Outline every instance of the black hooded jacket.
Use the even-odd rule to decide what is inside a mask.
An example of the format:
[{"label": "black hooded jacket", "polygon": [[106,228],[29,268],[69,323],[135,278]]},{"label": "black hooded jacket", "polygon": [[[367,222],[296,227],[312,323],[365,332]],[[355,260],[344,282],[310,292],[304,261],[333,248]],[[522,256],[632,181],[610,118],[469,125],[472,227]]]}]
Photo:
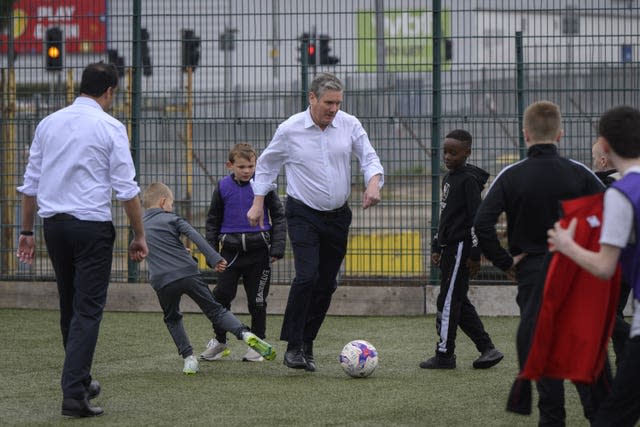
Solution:
[{"label": "black hooded jacket", "polygon": [[480,260],[480,251],[477,240],[472,230],[473,222],[478,208],[481,202],[481,193],[489,177],[489,173],[480,168],[470,164],[465,164],[462,168],[449,171],[444,177],[442,183],[440,221],[438,231],[432,242],[432,252],[439,253],[441,246],[455,244],[461,241],[471,242],[471,259]]},{"label": "black hooded jacket", "polygon": [[[493,181],[478,211],[474,225],[474,229],[479,241],[482,252],[495,266],[505,271],[509,269],[513,263],[512,257],[521,253],[534,254],[545,254],[547,250],[547,230],[551,228],[560,216],[560,201],[571,199],[604,191],[604,186],[592,171],[583,164],[576,161],[561,157],[555,144],[536,144],[529,147],[526,158],[504,168]],[[508,251],[502,247],[497,235],[496,226],[499,216],[506,212],[508,244]]]}]

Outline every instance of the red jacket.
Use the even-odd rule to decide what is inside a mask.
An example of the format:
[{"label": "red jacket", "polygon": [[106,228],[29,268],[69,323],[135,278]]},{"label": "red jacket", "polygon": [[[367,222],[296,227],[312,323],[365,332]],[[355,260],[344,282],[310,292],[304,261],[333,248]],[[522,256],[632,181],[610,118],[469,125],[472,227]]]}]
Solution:
[{"label": "red jacket", "polygon": [[[520,377],[535,380],[542,376],[586,383],[593,383],[602,371],[607,353],[607,346],[614,324],[619,295],[620,277],[620,268],[609,281],[599,279],[580,267],[563,254],[555,253],[551,261],[545,281],[542,305],[540,310],[530,351]],[[599,251],[599,241],[602,221],[603,201],[603,193],[593,195],[562,202],[564,216],[560,221],[563,227],[567,227],[572,218],[577,218],[578,222],[574,240],[583,247],[592,251]]]}]

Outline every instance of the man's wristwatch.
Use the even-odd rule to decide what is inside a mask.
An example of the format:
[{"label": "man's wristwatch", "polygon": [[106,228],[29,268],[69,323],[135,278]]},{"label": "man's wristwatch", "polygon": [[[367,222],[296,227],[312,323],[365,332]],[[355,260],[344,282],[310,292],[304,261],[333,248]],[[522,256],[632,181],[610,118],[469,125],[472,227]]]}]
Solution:
[{"label": "man's wristwatch", "polygon": [[34,232],[29,230],[21,230],[20,233],[20,235],[25,236],[33,236],[34,234]]}]

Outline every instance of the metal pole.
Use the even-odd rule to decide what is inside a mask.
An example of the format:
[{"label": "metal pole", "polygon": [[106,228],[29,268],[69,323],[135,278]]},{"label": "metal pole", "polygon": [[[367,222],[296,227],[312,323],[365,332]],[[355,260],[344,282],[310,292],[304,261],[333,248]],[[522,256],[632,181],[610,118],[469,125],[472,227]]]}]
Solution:
[{"label": "metal pole", "polygon": [[15,229],[17,204],[15,200],[16,176],[16,157],[17,149],[15,125],[16,96],[15,71],[12,67],[7,70],[2,70],[3,97],[2,126],[2,139],[6,147],[2,155],[2,174],[0,174],[0,181],[2,185],[2,197],[6,202],[2,204],[1,212],[2,226],[2,247],[7,249],[2,251],[0,270],[3,274],[8,274],[15,269],[16,264],[13,251],[8,248],[13,248],[17,239],[13,234]]},{"label": "metal pole", "polygon": [[[439,222],[440,202],[440,126],[442,101],[441,72],[442,17],[440,0],[433,0],[433,35],[432,40],[433,44],[432,89],[432,109],[431,132],[432,147],[431,156],[432,205],[431,214],[431,242],[437,233]],[[439,270],[431,264],[430,273],[430,283],[435,284],[439,279]]]},{"label": "metal pole", "polygon": [[376,73],[378,90],[386,86],[385,83],[386,72],[385,68],[386,60],[385,44],[384,29],[384,0],[375,0],[376,32],[376,56],[377,68]]},{"label": "metal pole", "polygon": [[70,68],[67,70],[66,89],[66,101],[67,105],[71,104],[73,102],[75,93],[74,94],[73,77],[73,70],[74,69]]},{"label": "metal pole", "polygon": [[302,110],[306,109],[308,105],[308,98],[309,84],[308,79],[309,57],[308,52],[309,42],[302,39],[301,44],[301,53],[300,51],[302,65],[301,66],[301,100]]},{"label": "metal pole", "polygon": [[275,90],[276,79],[279,79],[280,73],[280,41],[279,18],[279,0],[272,0],[272,55],[271,53],[272,61],[272,73],[274,88]]},{"label": "metal pole", "polygon": [[188,66],[187,71],[186,104],[186,127],[185,131],[186,137],[186,188],[185,203],[186,209],[184,215],[186,220],[190,222],[192,220],[191,216],[191,204],[193,189],[193,68]]},{"label": "metal pole", "polygon": [[[139,154],[140,134],[140,114],[141,98],[142,94],[141,89],[142,64],[141,55],[141,0],[134,0],[133,5],[133,14],[132,18],[133,26],[133,78],[131,83],[132,91],[132,102],[131,115],[129,119],[131,124],[130,147],[134,165],[138,172],[140,164]],[[138,265],[127,257],[128,261],[128,282],[137,282],[139,278]],[[126,244],[133,239],[133,230],[129,226],[129,239]],[[140,180],[136,172],[136,181]]]},{"label": "metal pole", "polygon": [[[523,121],[524,111],[524,70],[523,47],[523,40],[522,31],[517,31],[515,35],[516,67],[516,91],[518,115],[518,129],[521,129]],[[524,135],[522,131],[518,131],[518,135],[520,158],[522,159],[526,157],[527,151],[524,139]]]}]

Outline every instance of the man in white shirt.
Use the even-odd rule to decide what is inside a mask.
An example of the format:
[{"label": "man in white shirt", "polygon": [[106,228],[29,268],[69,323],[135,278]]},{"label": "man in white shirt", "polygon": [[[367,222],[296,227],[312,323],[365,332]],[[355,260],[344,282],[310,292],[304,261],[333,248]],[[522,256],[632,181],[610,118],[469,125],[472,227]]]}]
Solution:
[{"label": "man in white shirt", "polygon": [[148,253],[142,221],[142,211],[138,196],[140,190],[134,179],[136,174],[129,148],[129,141],[123,124],[105,112],[112,106],[118,82],[117,71],[113,65],[95,63],[86,67],[82,74],[80,94],[73,104],[46,117],[37,126],[31,147],[23,185],[17,188],[22,195],[22,226],[16,255],[22,263],[32,264],[35,255],[34,220],[36,209],[42,218],[45,243],[55,272],[60,302],[60,320],[65,356],[61,382],[63,394],[62,415],[69,417],[91,417],[103,414],[103,409],[88,402],[100,393],[100,384],[91,378],[91,368],[110,277],[115,230],[112,223],[111,207],[112,191],[122,203],[135,234],[129,248],[130,259],[140,262]]},{"label": "man in white shirt", "polygon": [[264,196],[276,187],[274,183],[280,170],[284,165],[287,182],[287,199],[285,213],[295,264],[295,277],[292,282],[284,317],[280,338],[288,343],[283,363],[290,368],[315,371],[316,367],[313,351],[313,343],[328,311],[333,293],[337,287],[337,275],[345,256],[352,213],[347,201],[351,191],[351,159],[352,153],[359,161],[366,185],[361,206],[366,209],[379,203],[384,171],[379,159],[358,119],[340,110],[343,96],[343,84],[333,74],[321,73],[316,76],[311,84],[308,109],[294,115],[279,125],[271,142],[258,159],[254,181],[252,185],[255,197],[247,216],[251,225],[260,227],[264,222]]}]

